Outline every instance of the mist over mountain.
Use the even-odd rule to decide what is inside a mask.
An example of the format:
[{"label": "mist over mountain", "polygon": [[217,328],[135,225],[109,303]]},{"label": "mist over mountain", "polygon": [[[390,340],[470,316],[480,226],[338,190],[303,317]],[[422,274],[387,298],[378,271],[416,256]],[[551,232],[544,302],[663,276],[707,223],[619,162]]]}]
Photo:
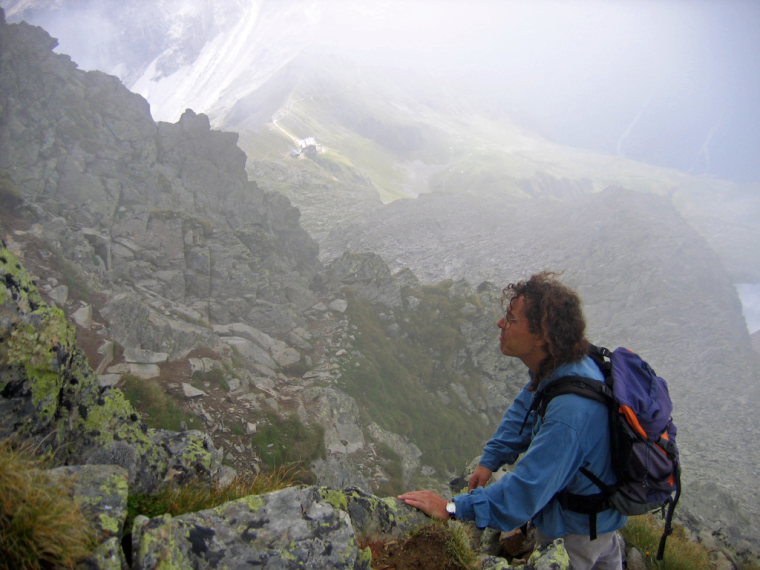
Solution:
[{"label": "mist over mountain", "polygon": [[296,1],[214,2],[202,0],[167,0],[138,4],[87,0],[70,4],[39,0],[3,0],[9,22],[22,19],[45,26],[61,43],[61,51],[72,55],[84,69],[98,69],[118,75],[128,87],[149,99],[155,119],[175,121],[186,106],[209,114],[218,126],[231,127],[224,117],[230,102],[260,87],[277,70],[306,50],[400,70],[408,77],[422,73],[443,77],[473,103],[509,117],[552,141],[589,148],[687,172],[746,182],[760,181],[760,167],[755,159],[759,146],[757,98],[760,94],[760,77],[753,59],[759,47],[755,31],[760,23],[760,8],[756,3],[733,0],[718,3],[646,2],[629,6],[597,1],[570,4],[548,0],[537,2],[395,2]]},{"label": "mist over mountain", "polygon": [[[211,2],[199,0],[166,0],[144,4],[94,1],[61,4],[47,0],[2,0],[10,22],[23,19],[44,25],[81,67],[116,74],[132,89],[148,99],[154,119],[176,121],[186,108],[209,115],[213,126],[239,132],[250,175],[286,195],[302,212],[302,224],[317,240],[335,227],[337,211],[344,220],[393,200],[451,188],[507,192],[537,174],[575,180],[588,191],[599,191],[610,185],[670,195],[677,208],[720,253],[736,283],[760,283],[760,255],[754,245],[760,238],[760,215],[757,153],[760,148],[756,100],[760,94],[760,75],[751,58],[759,51],[754,30],[760,22],[760,6],[745,2],[698,3],[662,2],[624,6],[595,1],[570,5],[556,1],[526,2],[393,2]],[[312,138],[323,152],[306,162],[281,160]],[[578,145],[574,152],[556,142]]]},{"label": "mist over mountain", "polygon": [[[586,299],[593,340],[639,349],[672,384],[689,484],[715,483],[752,513],[760,512],[756,496],[746,496],[757,466],[757,366],[734,283],[760,283],[760,211],[754,185],[694,176],[617,156],[566,147],[536,135],[510,116],[483,109],[431,70],[413,75],[378,61],[358,62],[311,47],[322,2],[203,3],[157,2],[138,11],[133,2],[96,12],[99,18],[122,17],[121,73],[150,87],[147,101],[101,71],[82,73],[67,57],[50,55],[55,41],[31,26],[3,27],[2,126],[0,168],[3,233],[44,278],[44,292],[55,297],[62,281],[77,283],[75,299],[60,301],[73,314],[86,299],[98,328],[124,350],[111,376],[157,367],[210,374],[209,360],[224,362],[236,388],[203,410],[205,424],[237,464],[264,459],[241,444],[225,421],[253,416],[263,424],[289,412],[321,426],[326,453],[310,466],[320,481],[382,486],[400,469],[402,484],[449,475],[465,449],[494,423],[520,382],[518,367],[500,360],[492,345],[499,286],[537,270],[558,268]],[[66,8],[30,2],[3,2],[14,14],[64,15]],[[709,513],[735,541],[745,540],[755,528]],[[175,107],[181,114],[154,124],[158,109]],[[225,22],[258,38],[220,32]],[[683,500],[698,513],[701,499],[696,492]],[[357,14],[345,3],[333,3],[348,15]],[[86,12],[102,3],[76,4]],[[407,402],[383,400],[401,394]]]}]

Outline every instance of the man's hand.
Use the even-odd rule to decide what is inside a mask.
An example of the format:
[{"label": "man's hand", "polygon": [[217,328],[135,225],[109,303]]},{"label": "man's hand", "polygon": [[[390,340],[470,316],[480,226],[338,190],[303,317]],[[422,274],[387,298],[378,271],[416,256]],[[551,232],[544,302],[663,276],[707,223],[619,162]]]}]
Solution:
[{"label": "man's hand", "polygon": [[429,516],[442,520],[446,520],[450,518],[446,509],[447,499],[431,491],[425,490],[408,492],[397,497],[397,498],[407,504],[420,510]]},{"label": "man's hand", "polygon": [[473,490],[477,487],[485,486],[491,478],[493,471],[490,469],[480,464],[475,470],[471,476],[469,480],[469,490]]}]

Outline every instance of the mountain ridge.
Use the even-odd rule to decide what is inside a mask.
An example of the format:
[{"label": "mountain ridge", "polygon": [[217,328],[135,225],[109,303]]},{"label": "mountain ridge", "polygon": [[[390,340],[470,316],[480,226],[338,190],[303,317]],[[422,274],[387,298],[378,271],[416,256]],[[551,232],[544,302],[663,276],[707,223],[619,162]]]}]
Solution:
[{"label": "mountain ridge", "polygon": [[[187,106],[208,115],[214,127],[239,132],[241,147],[249,157],[249,174],[265,186],[286,194],[302,214],[302,223],[318,242],[328,232],[326,227],[337,222],[334,212],[345,209],[347,217],[370,212],[377,204],[434,191],[481,191],[523,194],[525,185],[537,187],[546,176],[571,181],[588,192],[614,186],[669,195],[680,211],[722,256],[736,282],[760,283],[760,253],[751,245],[760,240],[760,202],[757,183],[744,185],[642,164],[629,159],[551,144],[505,120],[505,113],[489,114],[486,108],[453,96],[439,75],[413,72],[402,61],[393,69],[376,57],[368,64],[342,57],[320,35],[325,18],[324,8],[310,1],[282,3],[258,2],[248,7],[229,4],[224,9],[210,5],[163,0],[140,12],[123,4],[106,13],[98,10],[96,3],[83,5],[80,11],[51,7],[48,0],[10,3],[15,17],[31,16],[56,25],[66,37],[95,18],[106,31],[120,18],[129,31],[117,36],[98,35],[91,41],[97,56],[89,65],[117,73],[131,86],[151,61],[170,60],[162,81],[177,75],[202,78],[210,58],[224,78],[212,85],[214,96],[196,82],[191,94],[207,102],[199,106],[193,98],[174,102],[171,117],[178,118]],[[328,150],[307,168],[287,158],[293,142],[278,134],[273,117],[284,114],[300,91],[308,98],[316,95],[322,102],[301,100],[297,128],[290,129],[298,139],[313,137]],[[246,53],[211,48],[213,42],[233,41],[232,36],[222,32],[229,21],[239,25],[249,20]],[[330,99],[341,100],[354,119],[324,116]],[[430,149],[420,156],[394,153],[382,139],[413,151],[417,140]],[[264,83],[241,71],[241,66],[267,76]],[[283,74],[290,75],[291,87],[276,86]],[[131,36],[151,38],[137,46],[130,41]],[[287,170],[301,170],[288,181]],[[327,133],[334,140],[318,140]],[[215,111],[215,105],[224,105],[224,111]],[[157,94],[150,104],[160,105]],[[122,61],[128,69],[116,69]],[[453,125],[451,115],[459,117]]]}]

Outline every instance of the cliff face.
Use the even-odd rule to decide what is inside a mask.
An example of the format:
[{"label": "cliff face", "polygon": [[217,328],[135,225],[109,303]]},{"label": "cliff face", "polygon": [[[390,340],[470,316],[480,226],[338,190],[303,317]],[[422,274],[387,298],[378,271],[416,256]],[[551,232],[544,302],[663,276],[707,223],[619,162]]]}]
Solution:
[{"label": "cliff face", "polygon": [[[2,192],[8,202],[20,198],[34,205],[27,217],[43,225],[46,240],[59,247],[86,272],[107,285],[124,282],[146,288],[169,301],[179,303],[192,310],[199,319],[227,322],[242,315],[256,320],[270,303],[292,303],[297,310],[314,303],[306,284],[319,267],[316,245],[298,225],[299,213],[280,196],[262,191],[246,179],[245,156],[236,145],[237,134],[211,131],[207,117],[187,111],[177,124],[153,123],[146,100],[127,91],[116,78],[97,72],[80,72],[68,57],[50,52],[55,43],[43,30],[23,25],[3,27],[1,42],[2,134],[0,138]],[[291,322],[271,322],[272,330],[293,327]],[[61,218],[66,221],[51,228],[51,221]]]},{"label": "cliff face", "polygon": [[[309,287],[321,268],[315,243],[298,224],[298,211],[281,195],[260,190],[244,173],[245,155],[237,148],[235,134],[211,131],[207,117],[187,111],[177,124],[153,123],[146,102],[103,73],[79,71],[68,57],[51,53],[55,42],[43,30],[23,24],[9,25],[0,25],[0,181],[0,224],[11,248],[38,277],[47,300],[70,312],[102,387],[114,385],[126,374],[149,380],[178,400],[188,414],[199,419],[235,466],[255,470],[265,459],[265,443],[255,450],[251,440],[258,429],[276,430],[287,418],[322,426],[327,454],[313,467],[323,481],[372,485],[377,476],[375,446],[384,441],[406,458],[407,480],[420,470],[419,449],[407,438],[374,425],[368,442],[354,400],[338,390],[342,361],[348,360],[352,340],[340,278],[318,291]],[[400,299],[400,285],[390,284],[392,298]],[[319,457],[321,444],[308,451]],[[192,380],[205,390],[189,386]]]}]

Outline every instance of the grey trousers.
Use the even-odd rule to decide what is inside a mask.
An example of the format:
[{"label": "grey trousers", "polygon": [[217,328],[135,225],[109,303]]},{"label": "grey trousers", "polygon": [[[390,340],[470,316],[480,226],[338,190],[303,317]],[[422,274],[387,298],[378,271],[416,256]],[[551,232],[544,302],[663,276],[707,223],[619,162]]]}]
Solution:
[{"label": "grey trousers", "polygon": [[[592,541],[588,535],[569,534],[563,537],[566,550],[569,554],[571,570],[622,570],[624,542],[618,532],[613,532],[598,535],[596,539]],[[543,545],[553,541],[536,527],[536,545]]]}]

